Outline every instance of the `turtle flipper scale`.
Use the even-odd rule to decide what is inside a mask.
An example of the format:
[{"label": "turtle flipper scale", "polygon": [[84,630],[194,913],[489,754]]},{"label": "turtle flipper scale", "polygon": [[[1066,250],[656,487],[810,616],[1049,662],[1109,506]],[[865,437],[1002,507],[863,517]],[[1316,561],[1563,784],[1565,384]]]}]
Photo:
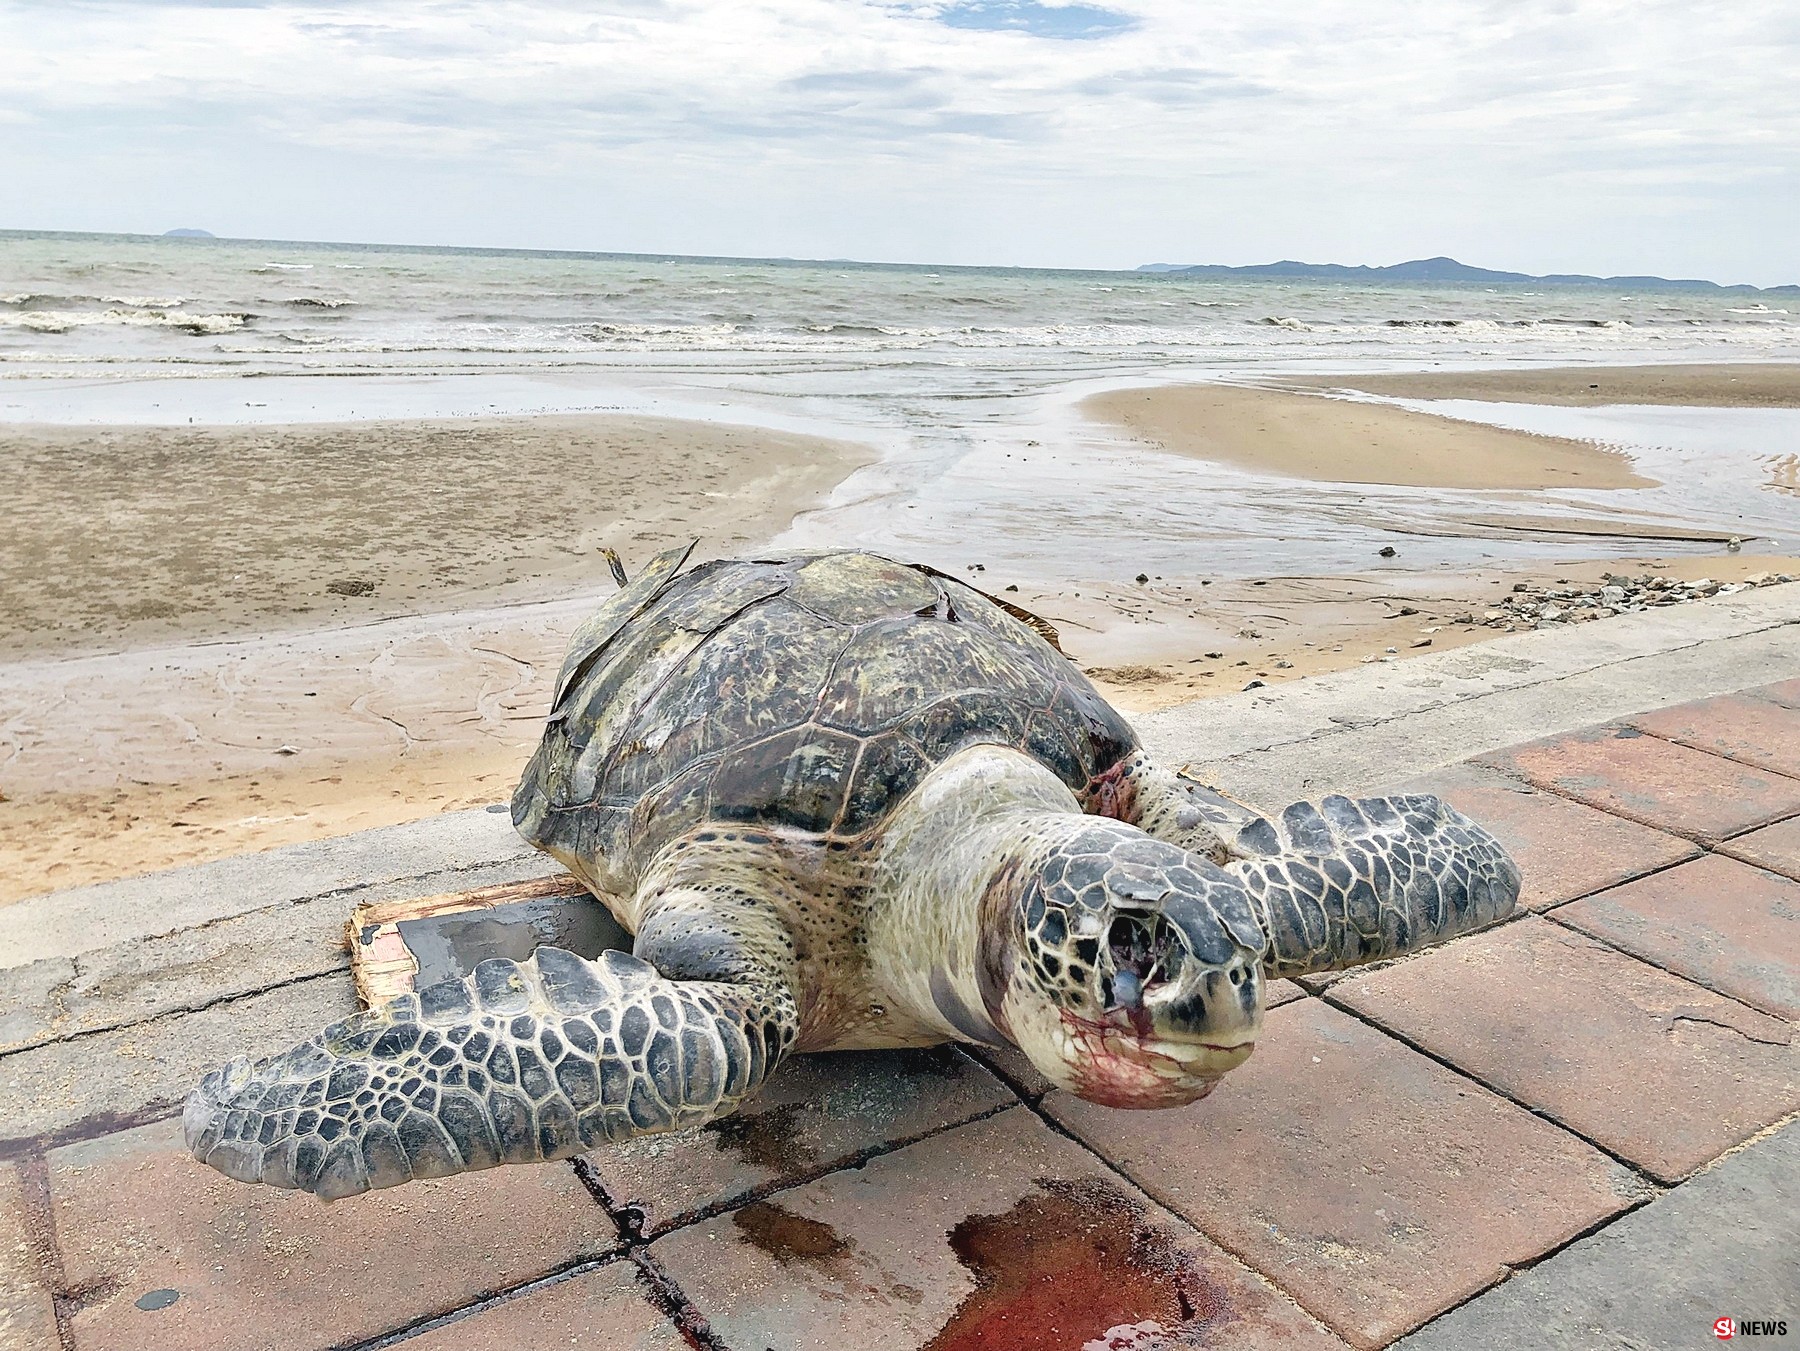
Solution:
[{"label": "turtle flipper scale", "polygon": [[1224,865],[1248,890],[1270,941],[1263,967],[1270,978],[1342,969],[1395,956],[1469,931],[1507,916],[1518,901],[1521,874],[1503,846],[1488,832],[1439,799],[1425,794],[1353,800],[1340,796],[1293,804],[1274,819],[1257,818],[1242,826],[1228,845],[1235,859]]},{"label": "turtle flipper scale", "polygon": [[639,958],[612,951],[591,962],[559,949],[542,947],[525,963],[490,958],[463,979],[440,984],[333,1025],[282,1055],[253,1063],[241,1059],[207,1075],[184,1109],[185,1138],[195,1157],[239,1180],[307,1190],[329,1199],[425,1177],[567,1157],[607,1141],[694,1125],[729,1111],[757,1090],[791,1041],[795,1001],[780,983],[668,980]]}]

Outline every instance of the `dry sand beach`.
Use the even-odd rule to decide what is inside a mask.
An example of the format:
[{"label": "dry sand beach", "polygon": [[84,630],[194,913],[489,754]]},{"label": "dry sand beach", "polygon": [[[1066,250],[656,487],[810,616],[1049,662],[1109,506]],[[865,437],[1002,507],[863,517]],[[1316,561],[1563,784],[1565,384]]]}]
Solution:
[{"label": "dry sand beach", "polygon": [[[18,482],[13,531],[0,540],[0,648],[0,900],[504,799],[537,734],[548,684],[569,632],[611,584],[598,550],[613,545],[634,568],[654,550],[698,536],[709,553],[733,553],[769,542],[874,453],[851,444],[778,432],[649,418],[547,417],[293,427],[6,430],[0,435]],[[1727,582],[1761,572],[1800,572],[1796,557],[1696,543],[1661,556],[1652,540],[1632,559],[1583,560],[1573,545],[1551,562],[1501,567],[1409,568],[1404,557],[1358,576],[1103,578],[1081,583],[983,573],[970,578],[1057,621],[1068,650],[1125,709],[1137,709],[1480,640],[1501,631],[1475,621],[1517,585],[1598,585],[1605,572],[1646,572]],[[1179,386],[1104,394],[1084,409],[1127,435],[1179,453],[1318,482],[1400,482],[1424,488],[1627,488],[1644,480],[1620,453],[1589,444],[1291,390]],[[1696,368],[1319,377],[1308,385],[1421,398],[1578,396],[1583,385],[1662,391],[1689,406],[1745,396],[1793,407],[1798,368]]]}]

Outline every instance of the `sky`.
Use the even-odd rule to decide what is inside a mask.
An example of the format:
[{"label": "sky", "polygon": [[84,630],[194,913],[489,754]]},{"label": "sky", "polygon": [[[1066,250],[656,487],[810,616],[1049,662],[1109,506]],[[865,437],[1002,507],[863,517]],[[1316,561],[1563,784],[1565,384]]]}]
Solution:
[{"label": "sky", "polygon": [[1791,0],[1288,0],[637,0],[305,3],[300,0],[0,0],[0,228],[147,231],[183,226],[248,237],[1039,266],[1130,267],[1144,262],[1393,261],[1440,254],[1505,269],[1698,276],[1763,285],[1800,282],[1800,5]]}]

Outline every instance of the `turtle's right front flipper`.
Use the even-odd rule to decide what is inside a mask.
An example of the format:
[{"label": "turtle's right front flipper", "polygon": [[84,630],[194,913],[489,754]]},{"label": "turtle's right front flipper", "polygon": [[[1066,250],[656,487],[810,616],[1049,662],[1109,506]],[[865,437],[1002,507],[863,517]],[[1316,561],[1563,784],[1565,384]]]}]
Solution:
[{"label": "turtle's right front flipper", "polygon": [[208,1075],[189,1099],[183,1116],[187,1142],[195,1157],[239,1180],[307,1190],[329,1199],[426,1177],[573,1156],[602,1142],[694,1125],[729,1111],[758,1089],[793,1040],[796,1002],[780,981],[673,981],[639,958],[612,951],[591,962],[556,948],[541,948],[525,963],[490,958],[462,980],[443,983],[345,1020],[281,1055],[254,1063],[240,1059]]}]

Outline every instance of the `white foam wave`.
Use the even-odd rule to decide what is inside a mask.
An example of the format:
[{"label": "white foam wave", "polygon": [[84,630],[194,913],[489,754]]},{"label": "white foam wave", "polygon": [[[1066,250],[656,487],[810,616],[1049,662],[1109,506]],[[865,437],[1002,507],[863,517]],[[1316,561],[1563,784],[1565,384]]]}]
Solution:
[{"label": "white foam wave", "polygon": [[249,269],[254,273],[261,273],[314,270],[314,264],[300,264],[271,262]]},{"label": "white foam wave", "polygon": [[178,307],[185,303],[184,298],[179,296],[166,298],[135,296],[103,296],[100,303],[144,309],[165,309]]},{"label": "white foam wave", "polygon": [[239,314],[173,314],[159,311],[115,308],[104,311],[42,310],[0,314],[0,327],[10,327],[43,334],[61,334],[79,328],[102,326],[118,326],[180,330],[200,336],[231,333],[243,329],[250,316]]}]

